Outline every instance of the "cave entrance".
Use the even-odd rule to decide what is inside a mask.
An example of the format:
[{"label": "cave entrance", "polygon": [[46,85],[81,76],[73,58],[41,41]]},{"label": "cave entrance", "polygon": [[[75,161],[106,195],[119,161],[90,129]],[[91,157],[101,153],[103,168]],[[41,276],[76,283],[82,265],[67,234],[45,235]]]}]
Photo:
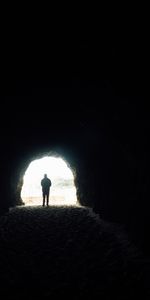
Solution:
[{"label": "cave entrance", "polygon": [[77,205],[76,189],[74,183],[74,178],[72,170],[68,166],[66,162],[60,157],[46,156],[39,159],[37,159],[31,162],[26,171],[23,178],[23,184],[21,192],[21,197],[25,205],[31,206],[36,205],[42,205],[42,192],[41,181],[45,173],[51,179],[52,185],[50,189],[49,205]]}]

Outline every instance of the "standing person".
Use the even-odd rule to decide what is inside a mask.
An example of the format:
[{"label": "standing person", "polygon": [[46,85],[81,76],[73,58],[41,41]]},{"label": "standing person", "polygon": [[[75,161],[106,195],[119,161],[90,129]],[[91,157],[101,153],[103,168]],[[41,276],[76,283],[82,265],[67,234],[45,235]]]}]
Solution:
[{"label": "standing person", "polygon": [[43,206],[45,206],[45,198],[47,202],[47,207],[49,204],[49,195],[51,183],[51,181],[47,176],[47,174],[44,174],[44,177],[41,181],[42,190],[43,194]]}]

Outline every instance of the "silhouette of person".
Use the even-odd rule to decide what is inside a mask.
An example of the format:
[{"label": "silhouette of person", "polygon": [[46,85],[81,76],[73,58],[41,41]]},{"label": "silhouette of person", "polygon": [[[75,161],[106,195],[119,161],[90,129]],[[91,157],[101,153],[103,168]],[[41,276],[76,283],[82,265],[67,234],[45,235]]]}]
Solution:
[{"label": "silhouette of person", "polygon": [[47,174],[44,174],[44,177],[41,181],[42,190],[43,194],[43,206],[45,206],[45,199],[47,203],[47,207],[49,204],[49,198],[50,186],[52,185],[51,181],[47,176]]}]

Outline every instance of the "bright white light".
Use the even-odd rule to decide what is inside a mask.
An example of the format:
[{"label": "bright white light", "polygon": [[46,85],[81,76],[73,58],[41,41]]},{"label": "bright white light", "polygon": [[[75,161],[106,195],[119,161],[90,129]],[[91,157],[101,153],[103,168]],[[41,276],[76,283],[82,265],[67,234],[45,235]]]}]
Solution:
[{"label": "bright white light", "polygon": [[50,189],[50,194],[49,205],[77,205],[76,190],[74,184],[74,180],[72,172],[68,167],[64,160],[62,158],[52,157],[45,157],[31,162],[24,176],[24,182],[21,193],[21,196],[26,205],[42,205],[42,196],[41,181],[45,173],[51,179],[52,185]]}]

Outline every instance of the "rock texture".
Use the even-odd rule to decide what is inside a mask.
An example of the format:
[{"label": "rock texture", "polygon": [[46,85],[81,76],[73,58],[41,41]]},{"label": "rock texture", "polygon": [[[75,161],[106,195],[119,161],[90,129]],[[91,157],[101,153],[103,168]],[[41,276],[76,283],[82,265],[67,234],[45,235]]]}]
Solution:
[{"label": "rock texture", "polygon": [[51,207],[47,208],[37,207],[22,207],[12,209],[0,219],[0,293],[1,299],[9,298],[25,299],[30,298],[35,299],[39,297],[46,299],[61,297],[69,297],[75,299],[88,298],[96,299],[98,296],[101,299],[119,299],[123,300],[138,297],[149,299],[149,265],[148,261],[144,261],[138,250],[130,243],[126,234],[122,232],[118,226],[114,226],[101,220],[91,209],[83,207]]}]

